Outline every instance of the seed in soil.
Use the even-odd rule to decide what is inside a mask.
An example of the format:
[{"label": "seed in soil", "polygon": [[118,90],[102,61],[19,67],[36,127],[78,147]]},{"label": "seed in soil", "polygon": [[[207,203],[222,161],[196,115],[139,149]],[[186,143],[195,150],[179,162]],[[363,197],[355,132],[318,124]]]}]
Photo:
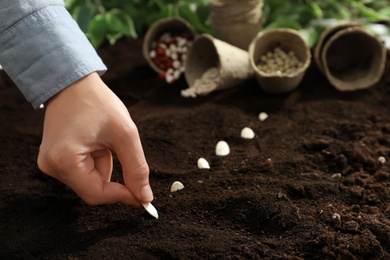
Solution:
[{"label": "seed in soil", "polygon": [[210,169],[209,163],[208,163],[206,159],[202,158],[199,158],[197,162],[198,168],[201,169]]},{"label": "seed in soil", "polygon": [[260,121],[263,121],[267,119],[268,118],[268,114],[264,112],[261,112],[258,117]]},{"label": "seed in soil", "polygon": [[334,213],[332,217],[332,219],[337,220],[339,223],[341,221],[341,217],[340,214],[336,213]]},{"label": "seed in soil", "polygon": [[215,152],[217,156],[225,156],[229,154],[230,153],[230,149],[229,146],[226,141],[219,141],[216,146]]},{"label": "seed in soil", "polygon": [[174,192],[184,189],[184,185],[179,181],[175,181],[171,186],[170,191],[173,192]]},{"label": "seed in soil", "polygon": [[245,139],[253,139],[255,137],[255,133],[254,132],[251,128],[247,127],[244,127],[241,131],[241,137]]},{"label": "seed in soil", "polygon": [[296,56],[295,52],[291,51],[287,52],[277,46],[275,49],[266,53],[261,56],[257,66],[259,70],[270,75],[271,76],[275,76],[290,75],[303,66],[303,64]]},{"label": "seed in soil", "polygon": [[163,71],[160,75],[160,77],[165,79],[167,83],[172,83],[179,79],[181,75],[184,71],[186,58],[186,54],[192,42],[189,38],[188,34],[179,34],[163,33],[157,40],[152,43],[152,47],[149,53],[149,56],[153,62],[159,69]]},{"label": "seed in soil", "polygon": [[378,159],[379,162],[383,164],[386,163],[386,159],[382,156],[381,155]]},{"label": "seed in soil", "polygon": [[342,177],[341,173],[336,173],[332,175],[331,178],[338,179]]},{"label": "seed in soil", "polygon": [[155,207],[150,203],[145,203],[143,204],[142,204],[146,211],[151,215],[157,219],[158,219],[159,215],[158,217],[158,213]]}]

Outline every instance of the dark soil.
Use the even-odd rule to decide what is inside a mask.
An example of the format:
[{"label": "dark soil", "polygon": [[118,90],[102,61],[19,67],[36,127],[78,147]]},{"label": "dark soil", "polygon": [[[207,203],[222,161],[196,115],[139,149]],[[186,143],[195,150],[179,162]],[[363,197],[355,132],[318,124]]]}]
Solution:
[{"label": "dark soil", "polygon": [[[241,86],[195,99],[183,99],[179,91],[187,86],[183,79],[173,85],[166,84],[148,67],[140,56],[140,42],[122,41],[113,46],[104,47],[100,52],[110,70],[103,78],[128,107],[134,120],[138,126],[151,171],[150,179],[155,196],[154,204],[161,217],[156,221],[143,210],[120,205],[88,206],[63,184],[41,173],[37,167],[36,160],[41,138],[43,110],[34,111],[3,71],[0,80],[0,259],[303,259],[390,259],[390,83],[384,79],[374,87],[359,92],[341,93],[331,87],[313,64],[298,89],[289,94],[271,95],[262,92],[253,79]],[[217,157],[213,151],[218,140],[228,141],[232,152],[226,157]],[[257,134],[253,140],[245,140],[240,137],[241,128],[250,126]],[[210,161],[211,170],[199,170],[196,163],[200,156]],[[171,194],[170,185],[175,181],[181,181],[186,187],[182,190]],[[116,160],[113,180],[121,181],[120,166]],[[269,113],[269,118],[261,123],[257,116],[262,111]],[[382,165],[377,159],[383,155],[388,161]]]}]

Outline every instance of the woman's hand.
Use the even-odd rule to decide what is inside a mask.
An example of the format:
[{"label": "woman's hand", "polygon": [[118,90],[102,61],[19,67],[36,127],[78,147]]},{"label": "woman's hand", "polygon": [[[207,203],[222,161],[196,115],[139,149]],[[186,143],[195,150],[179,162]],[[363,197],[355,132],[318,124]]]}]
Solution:
[{"label": "woman's hand", "polygon": [[[121,203],[137,207],[154,199],[149,183],[149,168],[144,155],[137,128],[131,118],[127,109],[119,99],[105,84],[96,73],[92,73],[69,86],[52,98],[47,104],[44,123],[43,136],[38,157],[38,166],[44,173],[59,180],[71,188],[89,205],[116,203]],[[113,165],[112,152],[115,152],[122,166],[125,185],[114,182],[110,182]]]}]

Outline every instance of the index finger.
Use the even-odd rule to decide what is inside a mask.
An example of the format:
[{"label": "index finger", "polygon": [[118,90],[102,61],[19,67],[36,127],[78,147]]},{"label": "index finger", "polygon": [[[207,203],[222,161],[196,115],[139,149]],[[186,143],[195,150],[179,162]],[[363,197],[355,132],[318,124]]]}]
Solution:
[{"label": "index finger", "polygon": [[153,199],[153,194],[149,182],[149,167],[146,160],[137,127],[133,123],[125,127],[121,128],[120,133],[115,135],[113,144],[113,150],[115,151],[122,166],[124,180],[126,185],[138,200],[143,203],[151,202]]}]

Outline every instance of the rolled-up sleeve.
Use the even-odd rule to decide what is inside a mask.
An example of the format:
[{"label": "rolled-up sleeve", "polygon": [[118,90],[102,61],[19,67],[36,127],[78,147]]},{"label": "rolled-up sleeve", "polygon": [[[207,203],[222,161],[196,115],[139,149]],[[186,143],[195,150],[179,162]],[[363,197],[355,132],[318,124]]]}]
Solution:
[{"label": "rolled-up sleeve", "polygon": [[85,76],[93,72],[98,72],[100,75],[106,71],[106,67],[82,31],[66,9],[62,0],[48,0],[44,1],[28,0],[0,0],[0,63],[5,71],[12,79],[29,102],[36,108],[66,87]]}]

